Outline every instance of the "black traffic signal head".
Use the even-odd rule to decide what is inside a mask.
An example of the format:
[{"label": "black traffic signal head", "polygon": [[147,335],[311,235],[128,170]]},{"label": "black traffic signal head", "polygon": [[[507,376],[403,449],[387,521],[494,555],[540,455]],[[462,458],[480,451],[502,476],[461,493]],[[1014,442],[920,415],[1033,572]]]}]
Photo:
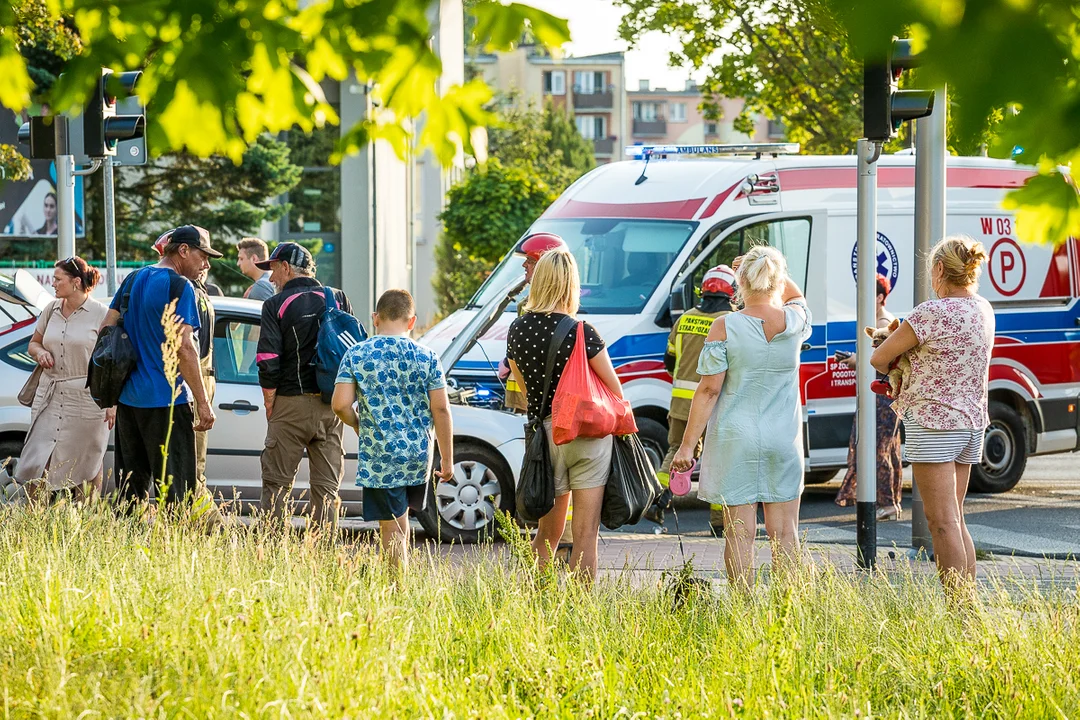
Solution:
[{"label": "black traffic signal head", "polygon": [[897,84],[903,71],[915,67],[918,63],[918,57],[911,52],[911,40],[893,38],[889,56],[883,61],[865,61],[864,68],[863,109],[864,113],[864,136],[871,141],[884,142],[896,136],[902,122],[928,116],[933,110],[935,94],[933,90],[898,90]]},{"label": "black traffic signal head", "polygon": [[18,143],[30,146],[30,159],[53,159],[56,153],[54,117],[49,116],[32,116],[28,122],[21,125],[18,131]]},{"label": "black traffic signal head", "polygon": [[115,111],[117,97],[121,95],[127,96],[134,94],[134,88],[141,74],[140,70],[115,74],[111,70],[103,69],[101,77],[84,111],[84,146],[85,154],[90,157],[115,156],[117,141],[134,139],[142,136],[145,128],[145,117],[141,115],[129,115],[117,116]]}]

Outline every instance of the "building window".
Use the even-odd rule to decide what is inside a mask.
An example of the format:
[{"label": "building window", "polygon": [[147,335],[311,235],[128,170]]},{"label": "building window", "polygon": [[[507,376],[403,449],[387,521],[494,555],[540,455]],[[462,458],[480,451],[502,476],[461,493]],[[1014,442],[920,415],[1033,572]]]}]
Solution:
[{"label": "building window", "polygon": [[670,119],[673,122],[681,123],[686,122],[687,117],[686,114],[686,103],[670,103],[669,107]]},{"label": "building window", "polygon": [[606,92],[605,74],[604,71],[576,71],[574,74],[574,91],[579,94],[594,94]]},{"label": "building window", "polygon": [[718,124],[715,122],[705,122],[705,135],[716,135],[718,132]]},{"label": "building window", "polygon": [[562,96],[566,94],[565,81],[565,71],[558,70],[546,71],[543,73],[544,93],[550,95]]},{"label": "building window", "polygon": [[607,137],[606,126],[606,120],[605,116],[596,116],[580,115],[575,118],[577,127],[580,133],[584,138],[592,140],[601,139]]},{"label": "building window", "polygon": [[650,122],[663,119],[663,113],[661,112],[659,103],[653,102],[633,102],[633,119],[636,120]]},{"label": "building window", "polygon": [[768,139],[783,139],[786,135],[786,129],[783,123],[780,121],[769,120],[767,129]]}]

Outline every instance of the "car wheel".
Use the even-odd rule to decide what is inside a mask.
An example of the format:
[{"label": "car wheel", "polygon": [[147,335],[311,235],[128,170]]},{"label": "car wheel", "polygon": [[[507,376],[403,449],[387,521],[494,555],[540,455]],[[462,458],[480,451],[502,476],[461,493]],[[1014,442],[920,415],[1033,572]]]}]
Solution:
[{"label": "car wheel", "polygon": [[655,470],[659,471],[669,447],[668,440],[668,429],[662,424],[649,418],[641,417],[636,417],[639,438]]},{"label": "car wheel", "polygon": [[5,461],[9,461],[4,469],[12,476],[14,476],[18,459],[20,457],[23,446],[23,441],[19,440],[4,440],[0,442],[0,465]]},{"label": "car wheel", "polygon": [[460,443],[455,448],[454,477],[446,482],[432,481],[429,485],[426,506],[416,517],[429,536],[442,542],[477,543],[496,536],[496,509],[513,511],[514,505],[513,477],[504,459],[496,452],[486,447],[469,443]]},{"label": "car wheel", "polygon": [[806,472],[804,478],[804,484],[809,485],[826,483],[834,479],[840,469],[814,470]]},{"label": "car wheel", "polygon": [[985,432],[982,462],[972,468],[970,486],[972,491],[983,493],[1001,493],[1012,489],[1020,480],[1026,466],[1028,447],[1025,425],[1019,413],[1008,404],[992,400],[988,407],[990,422]]}]

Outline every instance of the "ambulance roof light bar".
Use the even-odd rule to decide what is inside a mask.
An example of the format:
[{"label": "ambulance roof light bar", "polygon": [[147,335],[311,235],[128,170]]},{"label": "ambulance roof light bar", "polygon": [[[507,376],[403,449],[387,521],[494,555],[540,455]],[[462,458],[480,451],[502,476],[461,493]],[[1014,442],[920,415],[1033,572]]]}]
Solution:
[{"label": "ambulance roof light bar", "polygon": [[746,143],[740,144],[666,145],[634,145],[625,147],[625,155],[630,158],[637,159],[648,159],[652,157],[671,155],[754,155],[758,157],[764,154],[776,155],[785,154],[797,154],[800,150],[800,143]]}]

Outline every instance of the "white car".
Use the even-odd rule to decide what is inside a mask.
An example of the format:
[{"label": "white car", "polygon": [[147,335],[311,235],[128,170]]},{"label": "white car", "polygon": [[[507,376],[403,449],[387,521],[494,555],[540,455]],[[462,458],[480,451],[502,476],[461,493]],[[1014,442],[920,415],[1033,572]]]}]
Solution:
[{"label": "white car", "polygon": [[[254,358],[260,330],[261,302],[234,298],[213,297],[215,312],[214,351],[217,388],[214,403],[217,421],[210,433],[206,475],[209,489],[220,498],[256,504],[261,492],[260,456],[266,432],[266,421]],[[444,541],[474,542],[494,532],[496,507],[513,511],[515,485],[524,452],[524,431],[522,417],[498,410],[459,404],[463,396],[452,386],[455,453],[455,475],[452,481],[432,486],[426,510],[417,517],[427,533]],[[14,278],[0,276],[0,458],[19,456],[30,422],[30,410],[18,403],[16,396],[35,364],[26,352],[37,314],[53,297],[25,271],[17,271]],[[346,463],[341,492],[346,516],[360,516],[361,489],[356,487],[357,437],[346,430]],[[302,464],[294,489],[294,497],[303,508],[308,483],[306,459]],[[444,362],[460,343],[453,343],[443,354]]]}]

